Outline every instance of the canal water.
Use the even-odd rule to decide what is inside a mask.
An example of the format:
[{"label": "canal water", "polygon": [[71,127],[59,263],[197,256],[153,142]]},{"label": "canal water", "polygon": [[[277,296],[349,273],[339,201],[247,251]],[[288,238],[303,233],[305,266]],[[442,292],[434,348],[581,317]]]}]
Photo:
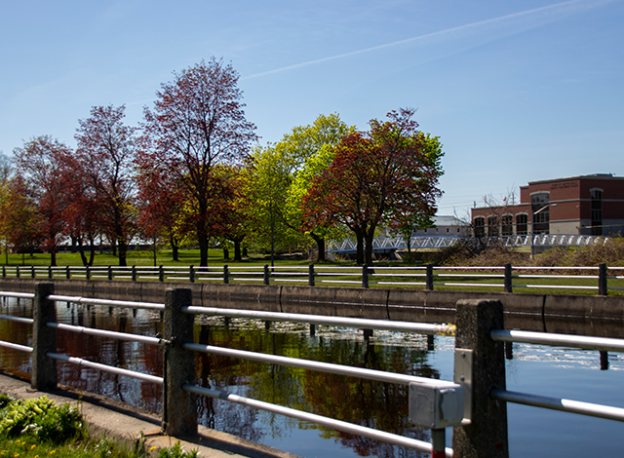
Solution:
[{"label": "canal water", "polygon": [[[366,426],[422,440],[429,440],[429,431],[409,424],[406,387],[209,355],[196,354],[197,384]],[[317,327],[315,336],[310,336],[309,327],[301,324],[273,323],[268,331],[264,322],[233,319],[226,325],[224,318],[204,318],[195,324],[195,341],[199,343],[429,377],[452,380],[454,338],[436,336],[434,350],[428,349],[426,336],[376,331],[368,342],[364,339],[361,331],[336,327]],[[305,422],[208,398],[199,398],[200,422],[206,426],[309,458],[374,456],[384,458],[429,456],[414,451],[339,432]],[[600,370],[599,352],[514,344],[512,359],[506,361],[507,386],[510,390],[624,407],[624,356],[611,352],[608,370]],[[512,457],[540,457],[563,456],[570,458],[597,456],[623,456],[624,423],[517,405],[508,404],[510,453]],[[162,376],[162,348],[151,345],[120,341],[59,331],[57,335],[58,352],[111,365]],[[77,389],[100,394],[157,412],[162,406],[162,387],[134,379],[58,362],[60,383]],[[159,312],[138,310],[135,317],[130,310],[59,303],[57,308],[58,322],[153,336],[162,331]],[[0,347],[0,366],[25,377],[30,371],[29,355]],[[28,325],[0,320],[0,334],[4,340],[31,346],[31,331]],[[30,301],[3,301],[1,313],[20,316],[33,316]]]}]

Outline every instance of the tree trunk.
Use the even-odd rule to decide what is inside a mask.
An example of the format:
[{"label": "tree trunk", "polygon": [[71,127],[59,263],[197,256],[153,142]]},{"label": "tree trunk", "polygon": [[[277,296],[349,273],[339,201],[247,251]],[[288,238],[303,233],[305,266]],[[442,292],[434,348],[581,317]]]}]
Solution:
[{"label": "tree trunk", "polygon": [[198,236],[198,242],[200,250],[200,267],[206,267],[208,264],[208,240],[207,236]]},{"label": "tree trunk", "polygon": [[229,260],[229,250],[225,245],[223,248],[223,256],[225,260]]},{"label": "tree trunk", "polygon": [[119,266],[127,266],[127,262],[126,258],[127,252],[127,244],[125,240],[121,239],[119,241]]},{"label": "tree trunk", "polygon": [[177,244],[177,242],[174,236],[172,234],[170,237],[170,244],[172,251],[172,257],[173,261],[179,261],[179,248]]},{"label": "tree trunk", "polygon": [[313,239],[316,242],[318,251],[317,262],[322,262],[326,261],[325,250],[325,239],[321,237],[318,236],[312,232],[311,231],[310,235]]},{"label": "tree trunk", "polygon": [[50,251],[51,257],[50,266],[54,267],[57,266],[56,257],[56,252],[55,247],[52,247]]},{"label": "tree trunk", "polygon": [[84,247],[82,241],[82,239],[79,239],[77,243],[78,247],[78,248],[83,266],[87,266],[88,265],[88,261],[86,256],[85,254]]},{"label": "tree trunk", "polygon": [[89,266],[93,266],[94,262],[95,255],[96,251],[95,240],[92,236],[89,240],[90,240],[90,253]]},{"label": "tree trunk", "polygon": [[373,247],[374,231],[372,230],[366,235],[365,258],[365,263],[369,266],[371,266],[373,262]]},{"label": "tree trunk", "polygon": [[242,262],[241,245],[241,241],[235,240],[234,243],[234,261],[238,262]]},{"label": "tree trunk", "polygon": [[356,251],[356,263],[359,264],[363,264],[364,262],[364,237],[362,232],[357,230],[356,235],[357,242]]}]

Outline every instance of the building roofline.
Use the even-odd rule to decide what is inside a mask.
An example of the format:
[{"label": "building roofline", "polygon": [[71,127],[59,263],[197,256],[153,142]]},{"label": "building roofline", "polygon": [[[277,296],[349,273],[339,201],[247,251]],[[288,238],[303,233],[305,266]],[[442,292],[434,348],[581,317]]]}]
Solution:
[{"label": "building roofline", "polygon": [[[624,177],[617,177],[612,174],[608,173],[596,173],[598,174],[582,175],[574,176],[558,178],[542,180],[533,181],[529,181],[527,186],[537,184],[548,183],[553,182],[574,180],[583,179],[611,180],[624,180]],[[526,186],[521,186],[521,188],[526,187]]]}]

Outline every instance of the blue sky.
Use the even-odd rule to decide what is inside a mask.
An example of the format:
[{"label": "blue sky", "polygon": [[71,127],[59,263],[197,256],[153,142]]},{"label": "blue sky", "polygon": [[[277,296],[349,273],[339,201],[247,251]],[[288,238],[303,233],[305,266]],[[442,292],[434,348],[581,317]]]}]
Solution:
[{"label": "blue sky", "polygon": [[127,124],[138,124],[145,105],[151,106],[161,83],[171,81],[172,74],[213,56],[229,61],[239,73],[248,120],[256,124],[262,143],[277,141],[294,126],[309,124],[320,114],[338,113],[345,122],[365,130],[370,118],[383,118],[389,110],[413,106],[421,129],[441,137],[445,153],[439,214],[465,215],[469,207],[487,195],[502,196],[533,180],[594,173],[624,174],[624,0],[525,1],[404,0],[229,1],[161,1],[133,0],[98,2],[72,1],[26,1],[3,1],[0,19],[0,150],[7,155],[31,137],[48,134],[73,147],[77,120],[88,117],[91,106],[127,104]]}]

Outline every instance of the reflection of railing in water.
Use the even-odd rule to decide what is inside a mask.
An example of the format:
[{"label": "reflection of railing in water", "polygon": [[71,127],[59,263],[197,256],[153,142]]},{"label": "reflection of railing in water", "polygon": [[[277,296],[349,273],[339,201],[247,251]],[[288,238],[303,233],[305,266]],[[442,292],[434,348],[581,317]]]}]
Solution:
[{"label": "reflection of railing in water", "polygon": [[[196,314],[232,317],[243,317],[268,321],[291,321],[315,324],[349,326],[371,330],[378,329],[429,334],[447,334],[453,331],[452,326],[381,320],[370,320],[243,310],[221,309],[191,306],[191,290],[178,289],[167,291],[164,304],[106,300],[54,295],[52,284],[38,284],[36,294],[1,292],[4,297],[34,298],[34,319],[1,315],[1,319],[33,324],[33,348],[2,341],[0,345],[15,350],[32,353],[32,384],[35,389],[50,389],[56,386],[55,359],[164,385],[163,428],[171,435],[196,432],[197,413],[194,399],[189,393],[217,398],[320,424],[328,427],[426,452],[432,451],[431,444],[288,408],[189,384],[194,378],[194,352],[208,353],[268,363],[408,385],[410,389],[410,416],[413,422],[432,429],[433,456],[453,456],[453,450],[444,447],[444,427],[456,426],[453,439],[453,448],[459,456],[472,453],[479,456],[507,456],[507,426],[506,409],[492,406],[491,399],[518,403],[621,421],[624,421],[624,409],[601,405],[506,391],[503,342],[519,342],[619,352],[624,352],[624,340],[503,330],[502,304],[492,301],[460,301],[457,305],[457,321],[454,383],[419,377],[283,357],[191,343],[193,336],[193,321]],[[160,345],[165,347],[165,371],[163,377],[131,371],[56,353],[55,330],[68,331]],[[56,301],[74,302],[115,307],[144,308],[163,311],[165,321],[163,338],[144,336],[54,323]],[[473,355],[481,355],[483,359],[473,361]],[[487,437],[483,437],[478,431],[488,431]],[[477,329],[487,330],[478,334]]]}]

